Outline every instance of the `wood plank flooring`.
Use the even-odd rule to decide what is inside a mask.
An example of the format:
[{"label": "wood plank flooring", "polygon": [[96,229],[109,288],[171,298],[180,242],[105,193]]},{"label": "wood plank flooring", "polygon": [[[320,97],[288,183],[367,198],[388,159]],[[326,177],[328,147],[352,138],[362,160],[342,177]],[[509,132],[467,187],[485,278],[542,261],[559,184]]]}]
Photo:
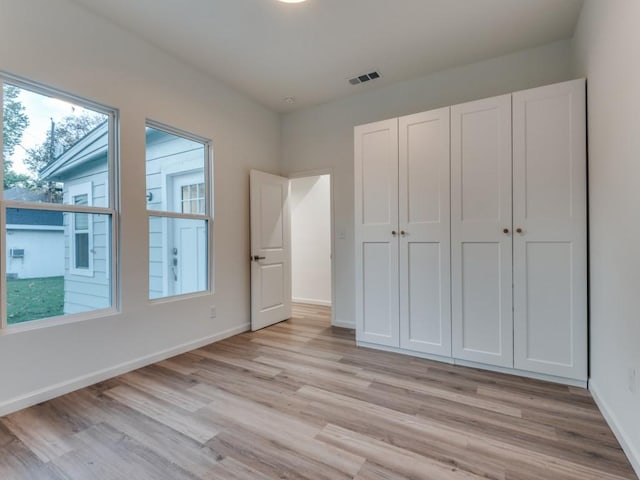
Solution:
[{"label": "wood plank flooring", "polygon": [[619,446],[586,390],[433,362],[405,356],[355,347],[353,331],[329,326],[329,309],[295,304],[293,319],[258,332],[243,334],[29,408],[0,419],[0,479],[123,479],[132,480],[231,479],[346,479],[369,480],[426,479],[565,480],[619,480],[636,478]]}]

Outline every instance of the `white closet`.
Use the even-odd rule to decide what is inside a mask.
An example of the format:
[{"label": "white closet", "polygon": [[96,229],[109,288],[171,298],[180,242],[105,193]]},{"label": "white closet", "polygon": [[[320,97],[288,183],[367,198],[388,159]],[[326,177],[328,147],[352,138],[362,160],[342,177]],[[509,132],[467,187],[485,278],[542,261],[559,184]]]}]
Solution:
[{"label": "white closet", "polygon": [[513,367],[512,276],[512,249],[511,226],[512,221],[511,94],[452,107],[451,143],[452,147],[452,207],[451,211],[452,249],[452,308],[453,354],[455,358],[499,366]]},{"label": "white closet", "polygon": [[514,368],[562,377],[587,380],[587,304],[587,198],[585,81],[577,80],[520,92],[513,94],[513,160],[514,182],[513,202],[514,296]]},{"label": "white closet", "polygon": [[362,126],[355,127],[356,307],[357,342],[366,345],[437,356],[444,361],[507,369],[563,381],[585,382],[587,369],[586,129],[584,80],[575,80]]},{"label": "white closet", "polygon": [[355,128],[355,158],[356,276],[356,296],[357,340],[383,346],[399,347],[399,304],[398,179],[398,122],[396,118]]},{"label": "white closet", "polygon": [[356,307],[358,342],[368,343],[446,356],[451,354],[450,308],[449,145],[449,108],[432,111],[362,126],[355,129],[356,235],[357,303]]}]

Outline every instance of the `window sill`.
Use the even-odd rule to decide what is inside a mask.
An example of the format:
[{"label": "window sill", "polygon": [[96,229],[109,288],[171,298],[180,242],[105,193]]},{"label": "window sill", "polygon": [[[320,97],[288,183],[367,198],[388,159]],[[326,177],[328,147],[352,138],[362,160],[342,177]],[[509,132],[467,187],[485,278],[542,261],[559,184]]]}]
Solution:
[{"label": "window sill", "polygon": [[212,289],[202,291],[189,293],[156,298],[152,299],[148,299],[148,304],[151,305],[170,303],[183,300],[186,300],[214,295],[215,293]]},{"label": "window sill", "polygon": [[67,315],[60,317],[56,317],[34,320],[12,325],[8,325],[4,328],[0,329],[0,336],[22,333],[31,331],[87,321],[100,319],[108,317],[113,317],[122,313],[117,309],[113,307],[93,311]]}]

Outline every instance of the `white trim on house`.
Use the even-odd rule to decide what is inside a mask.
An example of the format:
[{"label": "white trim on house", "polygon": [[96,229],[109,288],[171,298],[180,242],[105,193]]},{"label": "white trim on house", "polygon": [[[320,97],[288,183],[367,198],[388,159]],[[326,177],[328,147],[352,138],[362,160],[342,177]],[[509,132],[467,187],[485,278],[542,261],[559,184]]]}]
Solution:
[{"label": "white trim on house", "polygon": [[[91,214],[87,214],[87,230],[80,233],[86,233],[88,240],[87,250],[88,260],[88,268],[77,267],[76,262],[77,258],[76,251],[77,246],[76,241],[76,215],[84,213],[73,212],[69,214],[69,270],[71,274],[90,277],[94,277],[94,263],[93,252],[94,248],[93,229],[93,219]],[[70,186],[68,191],[69,195],[69,203],[75,205],[75,198],[81,196],[86,195],[87,199],[86,207],[92,206],[93,200],[93,195],[92,182],[87,182]]]},{"label": "white trim on house", "polygon": [[65,226],[37,225],[12,224],[6,224],[6,230],[16,230],[39,231],[63,231]]}]

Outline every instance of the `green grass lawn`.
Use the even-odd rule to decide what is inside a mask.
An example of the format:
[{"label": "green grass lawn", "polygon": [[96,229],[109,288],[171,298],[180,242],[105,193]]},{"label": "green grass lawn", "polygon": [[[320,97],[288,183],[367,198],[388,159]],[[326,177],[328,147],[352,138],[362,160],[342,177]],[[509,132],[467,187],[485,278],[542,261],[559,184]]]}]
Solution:
[{"label": "green grass lawn", "polygon": [[7,280],[7,324],[15,324],[31,320],[63,315],[64,299],[64,276],[55,277]]}]

